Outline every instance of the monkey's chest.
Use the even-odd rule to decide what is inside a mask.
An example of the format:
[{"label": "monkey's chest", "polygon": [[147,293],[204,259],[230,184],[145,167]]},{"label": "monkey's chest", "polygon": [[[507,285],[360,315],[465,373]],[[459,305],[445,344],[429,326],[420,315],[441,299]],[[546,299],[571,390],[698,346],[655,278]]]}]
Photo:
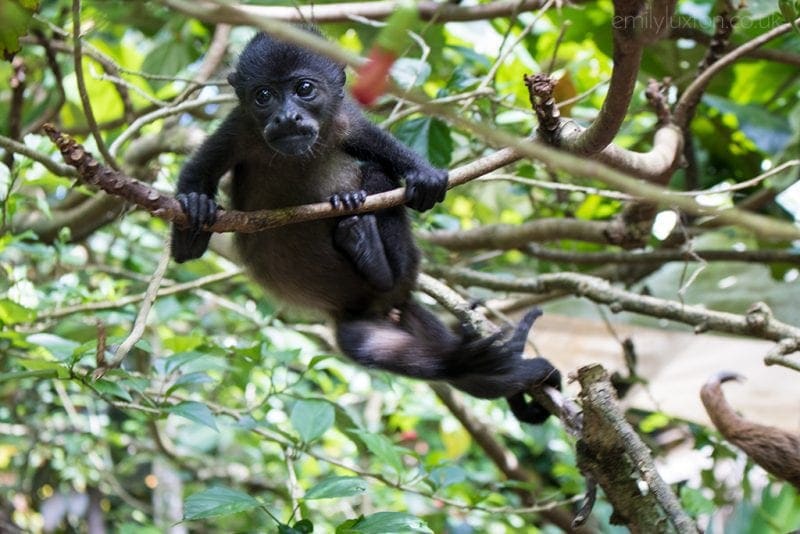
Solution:
[{"label": "monkey's chest", "polygon": [[[333,235],[336,219],[327,219],[283,226],[261,232],[236,235],[237,248],[252,277],[272,294],[293,305],[334,313],[341,310],[360,308],[370,299],[371,291],[345,256],[333,246]],[[278,174],[244,172],[247,180],[237,182],[241,175],[235,175],[233,197],[235,209],[247,211],[278,208],[327,201],[333,193],[361,189],[361,175],[358,162],[343,154],[331,158],[325,168],[309,169],[303,172],[288,169]],[[260,184],[252,183],[259,178],[263,180]]]}]

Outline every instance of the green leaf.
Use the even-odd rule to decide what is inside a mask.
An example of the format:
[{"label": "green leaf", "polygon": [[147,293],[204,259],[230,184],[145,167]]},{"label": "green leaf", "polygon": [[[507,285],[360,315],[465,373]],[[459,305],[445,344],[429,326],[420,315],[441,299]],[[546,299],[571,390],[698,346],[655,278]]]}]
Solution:
[{"label": "green leaf", "polygon": [[19,50],[19,37],[27,34],[31,25],[33,13],[38,10],[39,4],[38,0],[4,0],[0,2],[0,54],[7,59]]},{"label": "green leaf", "polygon": [[800,28],[795,22],[798,17],[798,3],[794,0],[779,0],[778,5],[781,13],[784,17],[787,22],[791,23],[793,28],[800,33]]},{"label": "green leaf", "polygon": [[117,397],[129,402],[133,400],[129,393],[117,383],[109,380],[101,379],[96,381],[93,385],[96,390],[103,394]]},{"label": "green leaf", "polygon": [[429,117],[417,117],[398,124],[394,131],[395,136],[414,150],[429,160],[432,165],[443,168],[448,167],[452,156],[453,146],[449,127],[441,120]]},{"label": "green leaf", "polygon": [[204,357],[204,353],[196,351],[189,351],[187,352],[177,353],[172,355],[167,358],[164,364],[164,372],[168,374],[191,362]]},{"label": "green leaf", "polygon": [[326,479],[321,482],[307,491],[304,497],[305,500],[348,497],[365,493],[367,488],[367,482],[358,477],[334,476]]},{"label": "green leaf", "polygon": [[18,359],[17,362],[18,363],[27,369],[35,371],[48,370],[55,371],[58,377],[59,378],[64,379],[69,377],[69,370],[65,365],[60,362],[31,359]]},{"label": "green leaf", "polygon": [[36,315],[35,311],[24,307],[11,300],[5,298],[0,300],[0,323],[11,325],[31,322],[35,319]]},{"label": "green leaf", "polygon": [[398,512],[380,512],[375,514],[357,519],[355,522],[348,521],[338,526],[336,530],[336,534],[381,534],[415,532],[431,533],[432,531],[423,520],[409,514]]},{"label": "green leaf", "polygon": [[171,386],[167,390],[165,394],[169,395],[178,388],[212,382],[215,381],[204,372],[194,372],[179,376]]},{"label": "green leaf", "polygon": [[376,455],[379,459],[393,468],[397,473],[401,473],[403,469],[401,458],[392,442],[386,437],[382,435],[370,433],[366,431],[358,431],[356,433],[372,453]]},{"label": "green leaf", "polygon": [[181,416],[192,421],[206,426],[216,431],[218,431],[214,416],[210,409],[206,405],[199,402],[191,401],[185,401],[166,409],[170,413]]},{"label": "green leaf", "polygon": [[333,407],[327,401],[311,400],[300,400],[294,404],[291,412],[290,419],[293,426],[298,433],[303,442],[308,443],[321,436],[333,425],[335,415]]},{"label": "green leaf", "polygon": [[401,58],[396,60],[391,69],[390,73],[392,77],[399,86],[405,89],[409,89],[416,86],[420,86],[426,82],[431,73],[431,67],[427,62],[416,59],[406,58]]},{"label": "green leaf", "polygon": [[70,359],[76,350],[81,344],[71,340],[47,333],[39,333],[30,335],[26,338],[29,343],[45,348],[54,357],[59,360],[64,361]]},{"label": "green leaf", "polygon": [[278,534],[308,534],[312,533],[314,527],[312,522],[308,519],[304,519],[297,522],[292,526],[287,525],[283,524],[278,525]]},{"label": "green leaf", "polygon": [[[170,41],[154,48],[145,58],[142,65],[142,71],[151,74],[163,76],[174,76],[179,73],[193,61],[194,52],[189,43],[180,41]],[[157,90],[166,85],[167,81],[163,80],[149,79],[148,81],[153,88]]]},{"label": "green leaf", "polygon": [[249,510],[260,506],[260,502],[247,494],[230,488],[217,486],[190,496],[184,501],[184,520],[191,520],[228,515]]}]

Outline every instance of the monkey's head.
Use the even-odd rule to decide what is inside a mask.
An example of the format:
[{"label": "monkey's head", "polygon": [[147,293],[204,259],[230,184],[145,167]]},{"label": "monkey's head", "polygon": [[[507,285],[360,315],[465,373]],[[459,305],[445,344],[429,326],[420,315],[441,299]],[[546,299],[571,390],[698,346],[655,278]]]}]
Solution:
[{"label": "monkey's head", "polygon": [[[298,46],[277,40],[263,33],[258,33],[247,45],[240,56],[236,69],[228,78],[229,83],[234,87],[241,104],[255,120],[267,145],[274,151],[289,156],[310,155],[314,146],[326,133],[338,111],[344,96],[345,75],[343,66],[325,57]],[[317,30],[306,26],[307,31],[320,35]]]}]

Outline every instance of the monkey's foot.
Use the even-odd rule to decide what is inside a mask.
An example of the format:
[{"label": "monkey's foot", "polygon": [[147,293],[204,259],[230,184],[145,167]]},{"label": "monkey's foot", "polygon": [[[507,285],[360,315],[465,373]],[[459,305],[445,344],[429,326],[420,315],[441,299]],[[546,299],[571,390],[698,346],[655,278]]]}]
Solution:
[{"label": "monkey's foot", "polygon": [[364,204],[367,194],[365,190],[356,190],[358,191],[344,192],[335,194],[330,197],[329,201],[334,209],[345,209],[349,210],[357,208]]}]

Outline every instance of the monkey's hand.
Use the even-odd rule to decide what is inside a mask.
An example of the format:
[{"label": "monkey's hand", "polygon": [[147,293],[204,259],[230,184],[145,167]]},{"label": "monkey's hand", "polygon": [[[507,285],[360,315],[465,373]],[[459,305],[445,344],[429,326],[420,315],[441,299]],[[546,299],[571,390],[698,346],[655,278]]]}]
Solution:
[{"label": "monkey's hand", "polygon": [[172,234],[172,256],[179,263],[201,257],[207,248],[212,232],[204,231],[203,227],[212,225],[216,220],[218,207],[215,201],[203,193],[192,192],[176,194],[176,198],[189,221],[189,227],[183,230],[173,225]]},{"label": "monkey's hand", "polygon": [[406,185],[405,197],[406,202],[411,208],[420,211],[425,211],[432,208],[436,203],[441,202],[444,198],[447,190],[448,180],[448,174],[446,170],[437,169],[428,165],[421,165],[412,168],[402,174]]}]

